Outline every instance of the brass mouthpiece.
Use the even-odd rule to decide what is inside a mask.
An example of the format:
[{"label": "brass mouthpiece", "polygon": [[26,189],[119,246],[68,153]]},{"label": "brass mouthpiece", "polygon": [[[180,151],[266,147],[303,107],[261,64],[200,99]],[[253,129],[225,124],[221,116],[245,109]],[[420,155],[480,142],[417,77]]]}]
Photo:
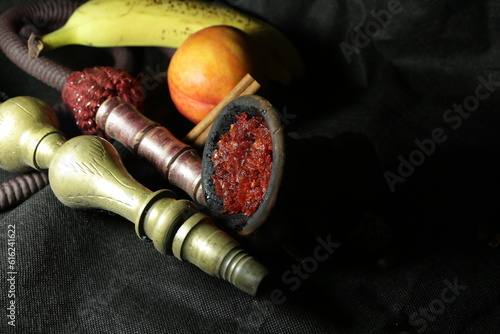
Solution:
[{"label": "brass mouthpiece", "polygon": [[0,167],[12,171],[23,172],[33,168],[40,170],[49,170],[49,179],[53,192],[62,203],[71,207],[84,209],[95,208],[111,211],[134,223],[137,234],[141,239],[152,241],[157,250],[165,254],[172,254],[181,260],[190,262],[209,274],[224,279],[251,295],[256,295],[260,284],[268,272],[259,262],[245,252],[234,239],[215,225],[210,217],[200,212],[192,202],[185,200],[176,200],[174,194],[168,190],[151,191],[140,184],[126,171],[115,148],[106,140],[92,136],[80,136],[67,140],[58,129],[57,117],[49,106],[42,101],[32,97],[17,97],[0,104]]}]

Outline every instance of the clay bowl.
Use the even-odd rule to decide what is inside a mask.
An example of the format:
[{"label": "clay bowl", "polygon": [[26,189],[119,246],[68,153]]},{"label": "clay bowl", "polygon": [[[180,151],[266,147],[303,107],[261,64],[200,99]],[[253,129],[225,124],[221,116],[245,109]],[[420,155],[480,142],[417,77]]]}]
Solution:
[{"label": "clay bowl", "polygon": [[[202,181],[206,202],[212,216],[221,224],[240,236],[248,236],[256,232],[269,218],[277,200],[283,176],[285,161],[285,139],[278,112],[274,108],[268,101],[258,95],[246,95],[234,100],[224,108],[214,122],[207,138],[202,159]],[[211,177],[214,172],[214,167],[211,157],[213,153],[217,148],[217,143],[221,134],[228,132],[232,124],[236,123],[236,116],[244,112],[252,117],[259,116],[263,118],[271,132],[273,151],[273,164],[268,189],[257,211],[249,217],[243,214],[226,215],[221,213],[224,208],[221,198],[215,194],[215,186]]]}]

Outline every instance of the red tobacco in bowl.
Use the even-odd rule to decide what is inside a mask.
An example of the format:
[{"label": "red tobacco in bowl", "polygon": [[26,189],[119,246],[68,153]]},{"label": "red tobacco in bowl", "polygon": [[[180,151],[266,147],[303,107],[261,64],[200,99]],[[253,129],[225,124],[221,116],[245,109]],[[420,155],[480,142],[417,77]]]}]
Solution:
[{"label": "red tobacco in bowl", "polygon": [[272,168],[272,141],[270,131],[262,117],[250,117],[246,112],[236,116],[237,121],[233,124],[227,133],[222,134],[212,155],[212,159],[214,166],[214,172],[211,176],[215,185],[215,193],[222,198],[224,208],[223,213],[228,214],[242,213],[250,217],[257,209],[262,201],[267,190]]}]

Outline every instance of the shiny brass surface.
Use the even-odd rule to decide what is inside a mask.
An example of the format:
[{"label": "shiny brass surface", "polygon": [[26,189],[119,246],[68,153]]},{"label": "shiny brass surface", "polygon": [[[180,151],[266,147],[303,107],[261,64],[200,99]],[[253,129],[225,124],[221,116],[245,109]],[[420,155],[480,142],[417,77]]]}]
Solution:
[{"label": "shiny brass surface", "polygon": [[56,116],[50,107],[42,101],[29,97],[17,97],[6,101],[0,105],[0,145],[1,149],[0,162],[1,167],[7,170],[15,172],[25,172],[34,168],[38,170],[42,170],[48,168],[47,161],[44,153],[40,154],[38,163],[35,158],[36,152],[43,152],[46,148],[39,144],[42,138],[45,138],[45,143],[51,142],[50,145],[59,145],[65,140],[63,135],[57,129],[59,122]]},{"label": "shiny brass surface", "polygon": [[172,254],[180,259],[194,264],[207,273],[228,281],[251,295],[255,295],[262,280],[268,273],[265,267],[242,250],[237,242],[226,233],[214,225],[211,218],[197,210],[192,202],[185,200],[176,200],[174,194],[167,190],[153,192],[140,184],[126,171],[115,148],[106,140],[92,136],[79,136],[66,141],[63,135],[57,129],[57,118],[50,107],[40,100],[30,97],[17,97],[0,104],[0,167],[12,171],[25,171],[31,168],[41,170],[48,169],[50,184],[55,195],[63,203],[71,207],[84,209],[97,208],[113,212],[134,223],[139,237],[145,240],[151,240],[156,248],[164,254]]}]

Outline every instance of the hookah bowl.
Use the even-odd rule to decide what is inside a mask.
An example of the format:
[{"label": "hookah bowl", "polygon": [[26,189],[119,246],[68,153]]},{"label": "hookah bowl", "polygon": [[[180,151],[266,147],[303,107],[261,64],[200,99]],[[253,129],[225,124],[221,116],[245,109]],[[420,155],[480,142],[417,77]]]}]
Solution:
[{"label": "hookah bowl", "polygon": [[[318,137],[296,139],[286,135],[278,111],[265,99],[257,95],[245,95],[231,101],[221,112],[211,127],[202,156],[202,185],[209,213],[220,226],[264,258],[279,264],[291,257],[297,261],[309,254],[319,235],[330,234],[340,238],[346,235],[351,226],[364,212],[364,208],[372,201],[378,185],[378,157],[371,143],[365,136],[355,133],[343,133],[332,138]],[[249,216],[242,213],[228,214],[224,213],[224,204],[221,198],[216,194],[215,183],[211,177],[215,171],[212,155],[216,149],[220,136],[228,132],[242,112],[252,117],[258,116],[262,118],[270,130],[272,143],[272,168],[267,190],[257,210]]]},{"label": "hookah bowl", "polygon": [[0,104],[0,167],[9,171],[24,172],[34,169],[41,171],[48,170],[51,188],[58,199],[64,204],[74,208],[87,209],[96,208],[111,211],[134,223],[137,234],[143,240],[152,242],[157,250],[165,254],[171,254],[181,260],[190,262],[209,274],[224,279],[251,295],[256,295],[268,272],[262,264],[243,250],[235,239],[215,225],[210,217],[198,210],[194,203],[186,200],[177,200],[172,192],[168,190],[151,191],[140,184],[126,171],[115,148],[105,139],[87,135],[74,137],[69,140],[58,129],[58,120],[52,109],[46,104],[38,99],[30,97],[16,97]]}]

